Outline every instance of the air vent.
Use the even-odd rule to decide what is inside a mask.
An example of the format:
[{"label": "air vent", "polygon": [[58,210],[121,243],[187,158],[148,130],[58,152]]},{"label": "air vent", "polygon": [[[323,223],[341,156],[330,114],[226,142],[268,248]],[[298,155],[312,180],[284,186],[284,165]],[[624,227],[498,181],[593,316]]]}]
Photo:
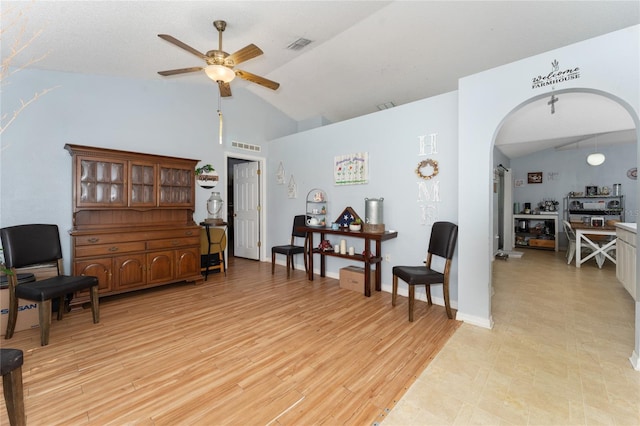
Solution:
[{"label": "air vent", "polygon": [[377,108],[380,110],[383,110],[395,107],[395,104],[392,102],[388,102],[378,105],[377,104]]},{"label": "air vent", "polygon": [[255,152],[259,152],[261,151],[261,147],[259,145],[255,145],[236,141],[232,141],[232,147],[233,147],[244,150]]},{"label": "air vent", "polygon": [[289,45],[288,44],[287,49],[294,50],[300,50],[312,42],[313,41],[303,38],[299,38]]}]

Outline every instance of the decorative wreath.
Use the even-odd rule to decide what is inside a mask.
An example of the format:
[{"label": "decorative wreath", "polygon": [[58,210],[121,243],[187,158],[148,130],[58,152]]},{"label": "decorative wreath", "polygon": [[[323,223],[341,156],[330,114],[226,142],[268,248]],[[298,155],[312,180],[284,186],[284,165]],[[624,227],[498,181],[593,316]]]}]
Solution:
[{"label": "decorative wreath", "polygon": [[[417,167],[415,171],[418,177],[422,179],[429,180],[436,176],[439,172],[437,160],[427,159],[420,162]],[[433,172],[429,175],[424,175],[421,169],[430,166],[433,168]]]}]

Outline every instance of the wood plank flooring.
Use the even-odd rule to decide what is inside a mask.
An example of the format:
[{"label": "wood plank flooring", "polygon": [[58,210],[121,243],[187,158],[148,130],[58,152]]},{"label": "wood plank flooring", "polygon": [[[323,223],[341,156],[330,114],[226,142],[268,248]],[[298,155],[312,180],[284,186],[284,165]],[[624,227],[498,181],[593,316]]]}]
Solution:
[{"label": "wood plank flooring", "polygon": [[[62,322],[52,321],[49,346],[40,347],[38,329],[17,332],[11,340],[0,340],[2,346],[22,349],[25,353],[23,375],[28,425],[182,424],[285,425],[335,424],[368,425],[383,419],[459,326],[460,322],[447,319],[444,307],[417,302],[414,323],[407,322],[407,299],[399,296],[399,304],[393,309],[389,293],[374,292],[371,298],[340,288],[337,280],[317,277],[312,283],[297,269],[287,281],[284,267],[276,266],[276,275],[271,275],[271,264],[231,258],[227,276],[213,273],[203,285],[179,284],[101,300],[101,323],[92,324],[90,310],[70,312]],[[8,421],[4,403],[0,409],[0,424]]]}]

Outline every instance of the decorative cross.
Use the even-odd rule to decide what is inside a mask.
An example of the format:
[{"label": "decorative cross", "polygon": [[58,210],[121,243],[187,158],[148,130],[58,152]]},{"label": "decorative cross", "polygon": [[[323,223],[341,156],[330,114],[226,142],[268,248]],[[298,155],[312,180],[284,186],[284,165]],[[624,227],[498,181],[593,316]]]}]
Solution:
[{"label": "decorative cross", "polygon": [[552,94],[551,100],[546,103],[551,106],[551,114],[554,114],[555,112],[555,104],[558,100],[558,98],[554,97],[556,96]]}]

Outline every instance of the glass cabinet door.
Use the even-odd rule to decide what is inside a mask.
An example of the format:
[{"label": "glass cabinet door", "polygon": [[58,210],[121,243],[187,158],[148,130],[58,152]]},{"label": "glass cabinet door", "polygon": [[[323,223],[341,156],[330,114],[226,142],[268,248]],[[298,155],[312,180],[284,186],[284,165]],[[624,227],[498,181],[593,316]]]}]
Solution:
[{"label": "glass cabinet door", "polygon": [[79,162],[77,181],[78,194],[76,194],[78,206],[107,206],[109,207],[126,206],[127,202],[126,179],[126,162],[122,161],[106,161],[83,157],[79,157],[77,161]]},{"label": "glass cabinet door", "polygon": [[195,177],[193,169],[180,167],[160,166],[160,175],[159,206],[190,206],[194,201],[194,189]]},{"label": "glass cabinet door", "polygon": [[156,166],[152,163],[144,163],[132,162],[130,165],[130,185],[131,183],[130,194],[131,198],[130,203],[131,206],[155,206],[157,197],[156,192]]}]

